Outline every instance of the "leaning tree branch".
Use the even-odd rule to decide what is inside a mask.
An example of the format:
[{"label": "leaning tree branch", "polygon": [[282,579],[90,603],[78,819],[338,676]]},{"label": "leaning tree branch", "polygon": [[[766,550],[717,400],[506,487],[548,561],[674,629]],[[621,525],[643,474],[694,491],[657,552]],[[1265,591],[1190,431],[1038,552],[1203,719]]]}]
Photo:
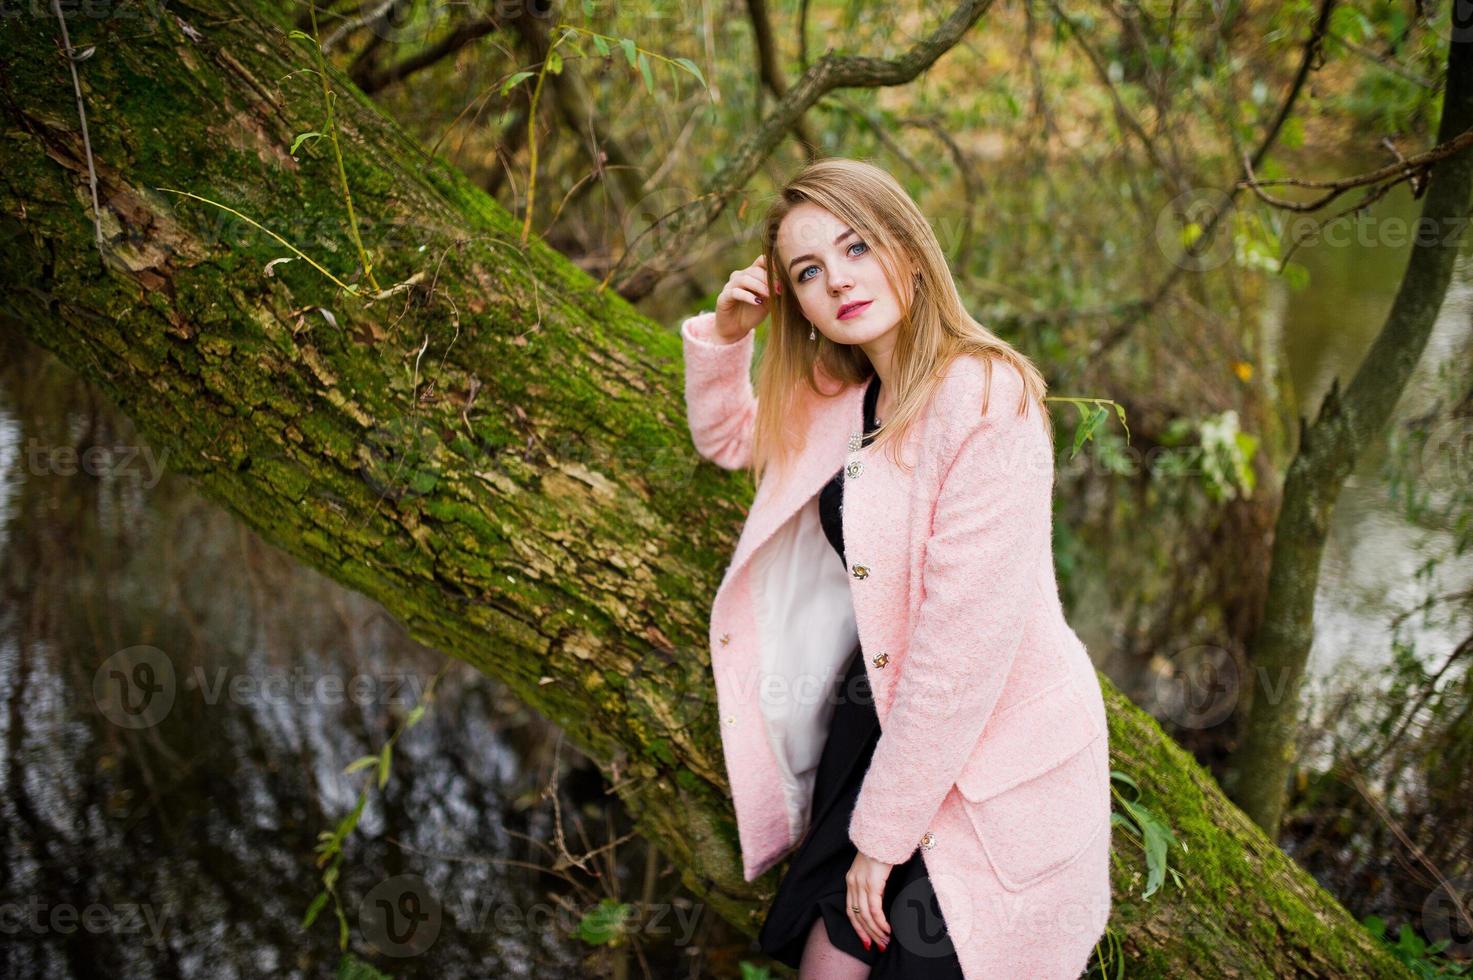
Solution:
[{"label": "leaning tree branch", "polygon": [[[787,86],[778,58],[777,45],[771,25],[770,14],[765,0],[747,0],[748,15],[752,25],[758,60],[759,79],[779,101],[786,95]],[[818,145],[807,129],[805,121],[800,117],[791,131],[802,147],[805,158],[812,162],[818,156]]]},{"label": "leaning tree branch", "polygon": [[[696,241],[721,212],[728,200],[741,192],[756,171],[798,119],[822,97],[835,89],[902,85],[912,81],[952,48],[991,6],[992,0],[964,0],[937,29],[894,60],[828,53],[803,74],[746,141],[737,147],[689,205],[672,215],[655,247],[654,254],[617,285],[618,294],[631,301],[644,297],[681,261],[681,256],[691,252]],[[618,265],[609,276],[617,275]]]},{"label": "leaning tree branch", "polygon": [[495,17],[483,17],[459,23],[432,45],[387,66],[381,66],[371,62],[355,63],[349,73],[355,84],[367,94],[373,95],[394,84],[449,57],[475,41],[499,29],[503,24]]}]

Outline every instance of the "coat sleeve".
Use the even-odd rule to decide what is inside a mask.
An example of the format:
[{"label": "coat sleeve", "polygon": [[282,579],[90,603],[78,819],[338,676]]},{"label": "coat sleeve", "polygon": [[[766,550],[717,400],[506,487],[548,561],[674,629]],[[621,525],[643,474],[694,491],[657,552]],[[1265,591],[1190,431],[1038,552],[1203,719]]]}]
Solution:
[{"label": "coat sleeve", "polygon": [[849,822],[849,837],[859,851],[887,864],[901,864],[911,856],[978,743],[1014,661],[1044,561],[1051,563],[1052,449],[1041,406],[1033,402],[1026,417],[1015,414],[1022,387],[1009,370],[993,370],[994,383],[1006,373],[1009,383],[994,384],[986,414],[963,425],[960,437],[947,440],[958,447],[942,478],[923,564],[922,597],[892,702]]},{"label": "coat sleeve", "polygon": [[723,343],[714,336],[715,313],[707,312],[686,319],[681,325],[685,370],[685,395],[688,423],[696,450],[703,457],[728,470],[740,469],[750,464],[757,408],[750,377],[756,331],[750,331],[735,343]]}]

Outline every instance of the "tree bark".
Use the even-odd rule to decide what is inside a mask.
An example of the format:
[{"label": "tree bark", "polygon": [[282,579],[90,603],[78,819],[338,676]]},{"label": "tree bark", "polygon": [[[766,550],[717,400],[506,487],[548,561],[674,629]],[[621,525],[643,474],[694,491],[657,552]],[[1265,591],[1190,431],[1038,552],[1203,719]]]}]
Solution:
[{"label": "tree bark", "polygon": [[[716,717],[707,638],[708,607],[750,500],[750,482],[696,458],[683,415],[681,342],[537,240],[518,250],[519,223],[457,172],[415,145],[337,72],[331,73],[353,200],[385,294],[379,299],[338,289],[303,258],[267,266],[292,252],[248,223],[178,191],[213,199],[273,229],[341,280],[355,277],[335,159],[326,140],[287,149],[322,118],[320,81],[306,72],[311,49],[286,35],[291,23],[236,0],[194,0],[155,22],[126,25],[127,41],[102,44],[115,23],[75,22],[74,47],[98,43],[96,55],[79,63],[106,243],[98,260],[85,151],[55,19],[8,19],[0,59],[5,151],[0,179],[0,234],[5,256],[0,317],[102,387],[172,465],[285,552],[377,600],[416,637],[495,676],[599,763],[643,830],[679,866],[690,889],[740,928],[754,935],[782,868],[744,883]],[[1106,681],[1114,759],[1189,849],[1170,856],[1188,883],[1143,901],[1144,860],[1125,834],[1117,834],[1115,929],[1132,968],[1148,975],[1402,976],[1380,944],[1224,799],[1205,772]]]},{"label": "tree bark", "polygon": [[[1473,149],[1465,148],[1433,164],[1418,229],[1403,277],[1385,323],[1343,395],[1335,378],[1311,427],[1301,416],[1299,448],[1287,472],[1275,530],[1264,617],[1249,645],[1248,655],[1255,682],[1245,687],[1248,704],[1244,722],[1244,737],[1229,763],[1226,782],[1233,798],[1272,838],[1277,835],[1285,799],[1287,780],[1295,758],[1301,684],[1313,637],[1313,606],[1321,559],[1338,495],[1360,456],[1385,427],[1425,347],[1446,294],[1469,215],[1470,190],[1473,186]],[[1447,79],[1436,145],[1443,145],[1473,128],[1473,43],[1459,40],[1456,30],[1449,47]]]}]

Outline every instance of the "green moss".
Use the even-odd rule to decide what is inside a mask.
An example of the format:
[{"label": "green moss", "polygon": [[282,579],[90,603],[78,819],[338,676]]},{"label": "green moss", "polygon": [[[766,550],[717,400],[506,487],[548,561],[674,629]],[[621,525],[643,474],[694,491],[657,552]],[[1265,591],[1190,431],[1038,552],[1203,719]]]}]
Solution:
[{"label": "green moss", "polygon": [[651,741],[647,747],[650,753],[661,763],[666,766],[673,766],[677,764],[677,760],[667,740],[662,738]]}]

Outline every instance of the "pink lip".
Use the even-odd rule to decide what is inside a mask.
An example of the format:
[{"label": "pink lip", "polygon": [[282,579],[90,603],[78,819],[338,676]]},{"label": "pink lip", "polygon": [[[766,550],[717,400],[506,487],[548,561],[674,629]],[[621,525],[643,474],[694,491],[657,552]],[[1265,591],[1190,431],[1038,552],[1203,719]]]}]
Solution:
[{"label": "pink lip", "polygon": [[861,312],[873,301],[864,301],[859,303],[847,304],[841,308],[837,319],[849,319]]}]

